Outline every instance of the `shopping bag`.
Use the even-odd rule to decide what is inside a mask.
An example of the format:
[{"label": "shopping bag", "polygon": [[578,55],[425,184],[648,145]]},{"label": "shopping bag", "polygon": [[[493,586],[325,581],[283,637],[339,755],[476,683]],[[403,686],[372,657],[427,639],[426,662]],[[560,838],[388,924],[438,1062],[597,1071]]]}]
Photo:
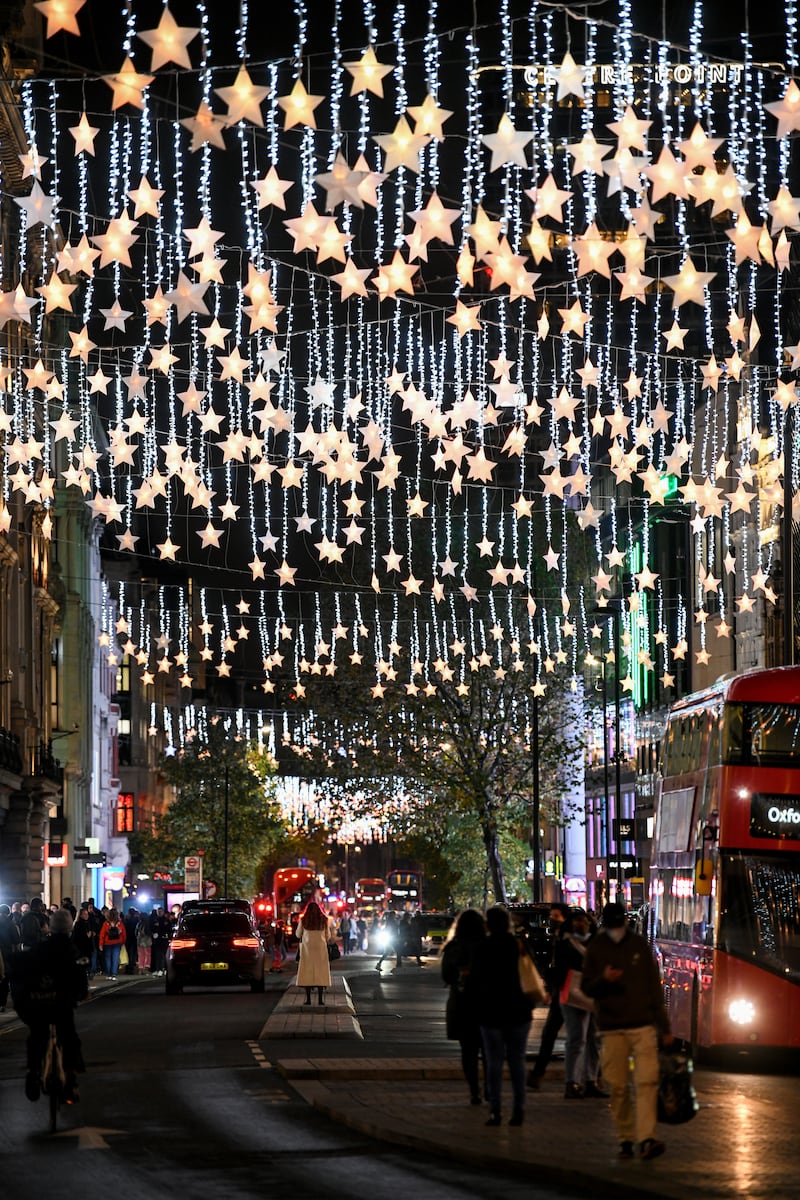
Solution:
[{"label": "shopping bag", "polygon": [[341,957],[341,953],[336,942],[329,942],[327,945],[329,961],[335,961]]},{"label": "shopping bag", "polygon": [[567,1005],[593,1013],[595,1009],[594,1001],[582,991],[582,972],[574,969],[569,969],[559,994],[559,1000],[562,1005]]},{"label": "shopping bag", "polygon": [[542,1003],[546,997],[546,987],[532,958],[525,948],[521,948],[518,960],[520,985],[524,994],[535,1003]]},{"label": "shopping bag", "polygon": [[119,965],[120,967],[124,967],[129,964],[129,960],[127,950],[125,945],[122,945],[120,952]]},{"label": "shopping bag", "polygon": [[690,1055],[685,1047],[679,1044],[674,1048],[663,1049],[659,1056],[658,1121],[667,1124],[683,1124],[693,1119],[697,1113],[699,1105],[693,1083],[693,1063]]}]

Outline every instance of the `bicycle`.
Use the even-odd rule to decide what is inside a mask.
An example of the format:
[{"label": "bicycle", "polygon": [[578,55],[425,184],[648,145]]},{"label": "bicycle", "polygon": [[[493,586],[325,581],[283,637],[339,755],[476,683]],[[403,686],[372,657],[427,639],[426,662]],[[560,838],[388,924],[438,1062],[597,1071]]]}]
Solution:
[{"label": "bicycle", "polygon": [[41,1070],[41,1091],[49,1098],[49,1115],[50,1133],[55,1132],[57,1127],[58,1110],[66,1087],[66,1075],[64,1070],[62,1049],[55,1023],[50,1023],[48,1041],[43,1058]]}]

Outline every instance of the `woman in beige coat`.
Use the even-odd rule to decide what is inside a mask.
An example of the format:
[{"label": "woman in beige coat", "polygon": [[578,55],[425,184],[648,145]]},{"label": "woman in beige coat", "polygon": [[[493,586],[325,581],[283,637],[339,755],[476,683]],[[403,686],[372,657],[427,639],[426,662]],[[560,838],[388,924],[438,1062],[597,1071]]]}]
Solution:
[{"label": "woman in beige coat", "polygon": [[306,989],[306,997],[303,1005],[311,1005],[311,991],[314,986],[318,991],[318,1005],[324,1005],[323,989],[331,986],[331,978],[328,953],[328,919],[316,901],[310,901],[302,914],[297,927],[297,935],[300,942],[300,956],[297,983]]}]

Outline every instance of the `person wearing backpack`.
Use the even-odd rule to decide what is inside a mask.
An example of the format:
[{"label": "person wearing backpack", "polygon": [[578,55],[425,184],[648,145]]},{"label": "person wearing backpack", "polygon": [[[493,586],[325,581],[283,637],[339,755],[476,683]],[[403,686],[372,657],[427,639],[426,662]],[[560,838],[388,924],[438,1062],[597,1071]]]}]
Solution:
[{"label": "person wearing backpack", "polygon": [[103,955],[104,966],[107,978],[116,979],[119,971],[119,965],[121,950],[126,942],[126,930],[120,919],[118,911],[114,907],[109,911],[108,919],[101,929],[99,936],[99,947]]}]

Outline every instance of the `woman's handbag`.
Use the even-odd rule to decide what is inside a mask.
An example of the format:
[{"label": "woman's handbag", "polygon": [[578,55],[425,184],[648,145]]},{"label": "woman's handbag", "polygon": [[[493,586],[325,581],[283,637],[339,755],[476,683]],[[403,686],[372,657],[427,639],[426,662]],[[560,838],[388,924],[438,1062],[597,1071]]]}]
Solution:
[{"label": "woman's handbag", "polygon": [[582,991],[582,972],[570,968],[567,974],[559,994],[559,1000],[562,1005],[568,1005],[591,1013],[595,1011],[594,1001]]},{"label": "woman's handbag", "polygon": [[531,956],[523,946],[520,950],[518,962],[520,985],[524,994],[535,1003],[542,1003],[546,997],[546,987]]},{"label": "woman's handbag", "polygon": [[693,1064],[691,1056],[681,1047],[663,1049],[659,1057],[658,1121],[667,1124],[683,1124],[694,1118],[699,1107],[693,1083]]},{"label": "woman's handbag", "polygon": [[341,957],[341,953],[336,942],[327,942],[328,957],[329,961],[335,961]]}]

